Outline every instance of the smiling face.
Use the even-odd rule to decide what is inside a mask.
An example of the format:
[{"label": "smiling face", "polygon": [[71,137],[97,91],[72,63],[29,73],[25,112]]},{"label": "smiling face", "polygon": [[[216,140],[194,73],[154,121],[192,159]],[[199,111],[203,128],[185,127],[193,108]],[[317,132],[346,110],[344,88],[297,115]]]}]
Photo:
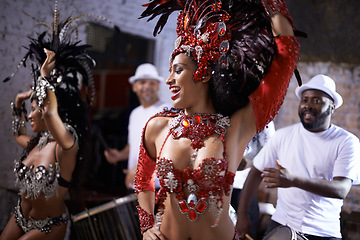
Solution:
[{"label": "smiling face", "polygon": [[132,85],[132,89],[136,94],[140,102],[145,108],[152,105],[153,104],[157,101],[158,101],[159,81],[152,79],[142,79],[135,81]]},{"label": "smiling face", "polygon": [[208,97],[208,79],[205,79],[202,81],[195,82],[193,79],[193,74],[196,70],[196,66],[194,62],[189,57],[182,53],[174,58],[170,68],[170,74],[166,82],[172,95],[171,98],[173,101],[173,106],[176,108],[180,108],[185,109],[191,112],[195,112],[210,111],[208,110],[210,100]]},{"label": "smiling face", "polygon": [[42,112],[41,108],[37,105],[36,100],[33,100],[31,103],[31,110],[28,116],[29,121],[30,119],[32,129],[34,133],[40,132],[46,130],[46,126],[44,121],[42,118]]},{"label": "smiling face", "polygon": [[303,91],[298,110],[298,114],[302,123],[304,128],[312,132],[318,132],[326,130],[330,126],[331,116],[335,109],[334,104],[331,98],[327,94],[323,92],[318,90],[310,89],[310,90]]}]

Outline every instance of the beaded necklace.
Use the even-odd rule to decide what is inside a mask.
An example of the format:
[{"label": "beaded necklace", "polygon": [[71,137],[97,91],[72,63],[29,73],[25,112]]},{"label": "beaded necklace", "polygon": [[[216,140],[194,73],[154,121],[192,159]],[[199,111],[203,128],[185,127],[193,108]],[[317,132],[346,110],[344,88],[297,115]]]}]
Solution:
[{"label": "beaded necklace", "polygon": [[40,138],[38,144],[37,144],[39,152],[43,147],[45,147],[49,141],[53,141],[54,139],[50,132],[48,131],[44,131],[40,133]]},{"label": "beaded necklace", "polygon": [[203,139],[214,134],[222,135],[226,135],[226,127],[230,126],[230,121],[229,117],[224,117],[220,114],[201,114],[185,115],[184,111],[181,111],[177,117],[173,118],[170,122],[170,129],[172,137],[176,139],[183,137],[187,138],[191,140],[191,145],[193,149],[199,149],[204,146]]},{"label": "beaded necklace", "polygon": [[183,109],[177,117],[173,118],[169,123],[170,127],[170,132],[173,139],[178,139],[183,137],[191,140],[191,147],[196,151],[191,155],[190,166],[193,170],[193,165],[196,158],[198,150],[204,146],[203,140],[211,135],[218,134],[222,139],[224,141],[223,137],[226,135],[226,127],[230,126],[230,121],[229,117],[224,117],[220,114],[198,114],[186,115]]}]

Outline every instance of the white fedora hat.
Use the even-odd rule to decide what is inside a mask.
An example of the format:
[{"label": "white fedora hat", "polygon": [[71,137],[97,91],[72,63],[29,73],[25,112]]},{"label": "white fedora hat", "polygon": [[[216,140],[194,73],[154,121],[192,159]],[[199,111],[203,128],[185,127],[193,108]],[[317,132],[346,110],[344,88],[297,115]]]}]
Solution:
[{"label": "white fedora hat", "polygon": [[136,70],[135,75],[130,77],[128,80],[130,84],[133,84],[135,81],[143,79],[153,79],[158,81],[161,82],[163,81],[163,78],[159,75],[157,70],[155,66],[152,64],[148,63],[144,63],[144,64],[139,65]]},{"label": "white fedora hat", "polygon": [[334,81],[329,77],[325,75],[321,74],[319,74],[311,78],[309,82],[301,86],[296,88],[295,91],[296,96],[300,99],[303,92],[310,89],[313,89],[322,91],[326,93],[334,100],[335,108],[339,108],[342,104],[343,100],[340,94],[336,92],[336,85]]}]

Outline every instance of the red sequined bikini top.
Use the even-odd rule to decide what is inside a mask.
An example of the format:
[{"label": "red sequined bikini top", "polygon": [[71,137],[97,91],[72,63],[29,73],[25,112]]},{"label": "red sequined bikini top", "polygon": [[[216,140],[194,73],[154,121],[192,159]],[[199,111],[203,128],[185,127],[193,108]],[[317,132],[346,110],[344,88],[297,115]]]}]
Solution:
[{"label": "red sequined bikini top", "polygon": [[[189,167],[182,171],[174,168],[171,159],[161,158],[157,160],[157,172],[160,182],[161,187],[157,195],[157,202],[159,205],[159,209],[164,207],[163,203],[166,198],[166,193],[174,193],[179,201],[178,203],[179,209],[183,214],[187,214],[188,220],[195,221],[198,217],[198,215],[204,213],[207,209],[215,215],[213,216],[219,216],[222,211],[223,205],[222,197],[224,194],[228,196],[234,179],[235,174],[227,170],[228,164],[225,159],[205,158],[197,169],[192,169]],[[185,193],[185,190],[189,192],[188,197]]]},{"label": "red sequined bikini top", "polygon": [[[179,201],[178,204],[180,212],[187,215],[189,220],[194,221],[198,218],[198,216],[208,210],[216,217],[214,226],[216,226],[218,217],[222,211],[223,207],[223,195],[229,195],[234,178],[234,173],[228,171],[228,163],[226,159],[225,146],[225,139],[226,129],[229,125],[230,121],[228,117],[224,117],[220,114],[199,114],[187,116],[182,111],[170,121],[170,130],[163,144],[164,145],[170,135],[175,139],[185,137],[190,139],[192,148],[195,149],[195,153],[191,156],[190,163],[194,161],[198,150],[204,146],[203,140],[210,136],[218,135],[224,145],[223,159],[208,158],[203,159],[200,165],[194,169],[192,164],[183,170],[175,169],[172,160],[163,157],[157,158],[156,165],[157,175],[160,181],[160,190],[158,191],[156,201],[159,206],[159,210],[165,209],[164,202],[168,193],[175,194]],[[140,158],[150,158],[141,144]],[[167,116],[171,116],[166,111],[158,115]],[[137,180],[135,180],[136,189],[139,190],[138,187]],[[161,155],[162,147],[158,155]]]}]

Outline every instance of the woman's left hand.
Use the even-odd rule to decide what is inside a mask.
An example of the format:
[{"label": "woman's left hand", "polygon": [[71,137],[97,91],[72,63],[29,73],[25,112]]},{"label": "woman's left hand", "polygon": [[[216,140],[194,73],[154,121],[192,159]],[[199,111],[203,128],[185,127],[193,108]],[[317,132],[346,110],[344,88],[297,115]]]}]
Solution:
[{"label": "woman's left hand", "polygon": [[143,236],[143,240],[166,240],[165,236],[164,236],[155,226],[151,228],[144,232]]},{"label": "woman's left hand", "polygon": [[52,51],[47,49],[44,49],[45,54],[46,52],[47,57],[41,68],[41,76],[45,77],[49,77],[51,72],[53,69],[55,65],[55,52]]}]

